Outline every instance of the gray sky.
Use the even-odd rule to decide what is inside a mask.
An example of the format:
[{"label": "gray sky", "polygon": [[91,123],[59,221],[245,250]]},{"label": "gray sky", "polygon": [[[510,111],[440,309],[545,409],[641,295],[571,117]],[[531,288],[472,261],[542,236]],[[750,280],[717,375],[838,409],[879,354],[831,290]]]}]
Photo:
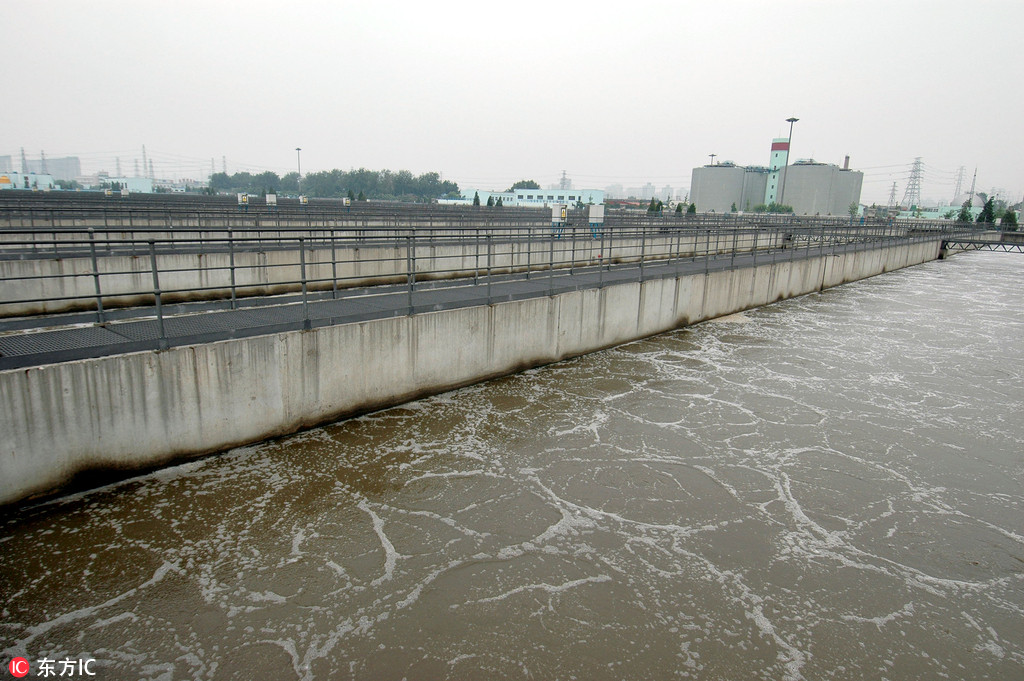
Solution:
[{"label": "gray sky", "polygon": [[914,157],[924,157],[923,197],[950,201],[958,167],[967,166],[966,186],[977,166],[979,191],[1000,190],[1016,202],[1024,193],[1022,106],[1024,95],[1024,4],[1021,0],[735,0],[600,2],[423,2],[371,0],[329,2],[39,0],[0,3],[0,35],[6,60],[0,76],[5,112],[0,155],[80,155],[86,170],[113,169],[116,156],[127,174],[145,146],[159,176],[201,177],[226,157],[228,171],[269,169],[283,174],[296,168],[296,146],[302,147],[302,171],[357,167],[439,171],[464,187],[503,189],[519,178],[555,183],[565,169],[578,188],[612,184],[689,187],[692,167],[709,162],[709,154],[742,164],[768,164],[771,139],[788,132],[787,117],[796,116],[792,156],[841,164],[845,155],[866,174],[862,201],[886,202],[894,180],[901,199]]}]

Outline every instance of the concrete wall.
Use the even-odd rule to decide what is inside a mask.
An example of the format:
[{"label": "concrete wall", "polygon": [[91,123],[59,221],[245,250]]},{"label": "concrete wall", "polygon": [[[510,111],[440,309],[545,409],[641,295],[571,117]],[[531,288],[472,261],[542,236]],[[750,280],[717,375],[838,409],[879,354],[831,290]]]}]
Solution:
[{"label": "concrete wall", "polygon": [[689,324],[937,258],[940,245],[937,241],[673,279],[653,280],[542,298],[221,342],[0,372],[0,503],[12,502],[65,485],[77,473],[92,468],[137,469],[256,441],[353,414],[604,348]]}]

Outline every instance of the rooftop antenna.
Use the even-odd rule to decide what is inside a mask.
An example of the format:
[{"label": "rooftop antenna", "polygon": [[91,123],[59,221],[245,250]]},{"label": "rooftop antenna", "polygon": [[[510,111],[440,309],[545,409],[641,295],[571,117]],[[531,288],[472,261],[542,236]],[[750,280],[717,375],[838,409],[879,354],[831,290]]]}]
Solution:
[{"label": "rooftop antenna", "polygon": [[711,165],[715,165],[714,160],[717,155],[718,154],[709,154],[709,155],[711,159]]}]

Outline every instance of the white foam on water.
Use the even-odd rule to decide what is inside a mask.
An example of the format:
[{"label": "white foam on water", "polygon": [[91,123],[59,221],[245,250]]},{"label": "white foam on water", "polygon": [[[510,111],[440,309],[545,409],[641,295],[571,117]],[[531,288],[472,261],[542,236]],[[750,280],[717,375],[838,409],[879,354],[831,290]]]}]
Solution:
[{"label": "white foam on water", "polygon": [[102,611],[111,607],[162,581],[169,572],[181,572],[179,567],[170,563],[164,562],[147,581],[99,604],[92,606],[88,606],[64,613],[52,619],[30,626],[26,628],[27,636],[14,642],[0,654],[8,657],[16,655],[20,651],[24,651],[37,639],[45,635],[52,629],[95,616]]},{"label": "white foam on water", "polygon": [[384,553],[384,570],[383,574],[372,582],[372,586],[379,586],[382,582],[391,580],[393,578],[397,560],[402,557],[396,550],[384,531],[384,520],[372,510],[366,500],[360,500],[357,507],[369,515],[372,521],[374,530],[377,535]]},{"label": "white foam on water", "polygon": [[541,591],[551,594],[556,594],[577,588],[583,585],[609,582],[612,578],[607,575],[599,575],[592,577],[587,577],[569,581],[559,584],[540,583],[521,585],[503,593],[470,601],[465,605],[474,604],[491,603],[506,600],[513,596],[532,591]]}]

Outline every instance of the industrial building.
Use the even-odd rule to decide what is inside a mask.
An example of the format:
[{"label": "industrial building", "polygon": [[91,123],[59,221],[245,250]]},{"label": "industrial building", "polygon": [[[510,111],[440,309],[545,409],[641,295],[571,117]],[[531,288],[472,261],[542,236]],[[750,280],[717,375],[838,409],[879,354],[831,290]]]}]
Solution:
[{"label": "industrial building", "polygon": [[52,190],[55,186],[55,180],[50,174],[32,173],[25,174],[11,171],[13,172],[0,172],[0,190],[14,189],[33,190]]},{"label": "industrial building", "polygon": [[788,166],[789,139],[773,139],[769,166],[742,166],[729,162],[694,168],[692,172],[690,198],[700,212],[750,211],[763,204],[779,203],[792,206],[795,214],[822,215],[846,215],[852,203],[859,203],[863,180],[863,172],[849,170],[848,157],[843,167],[809,160],[801,160]]},{"label": "industrial building", "polygon": [[489,199],[493,199],[495,203],[500,199],[503,206],[516,207],[535,207],[542,208],[557,204],[562,204],[573,206],[578,203],[599,205],[604,203],[604,191],[596,189],[520,189],[498,192],[470,188],[463,190],[461,199],[441,199],[440,203],[464,204],[472,203],[475,195],[479,196],[481,205],[486,205]]},{"label": "industrial building", "polygon": [[732,161],[693,169],[691,180],[690,198],[700,212],[729,212],[734,209],[738,211],[750,211],[756,206],[764,202],[768,168],[757,166],[739,166]]}]

